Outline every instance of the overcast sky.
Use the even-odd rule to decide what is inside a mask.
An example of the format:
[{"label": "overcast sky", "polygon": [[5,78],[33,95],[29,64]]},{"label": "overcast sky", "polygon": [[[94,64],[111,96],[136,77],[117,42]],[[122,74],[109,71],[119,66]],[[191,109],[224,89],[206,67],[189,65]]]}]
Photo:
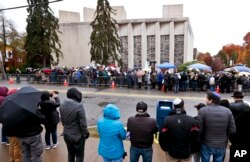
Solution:
[{"label": "overcast sky", "polygon": [[[243,39],[247,32],[250,32],[250,17],[249,12],[250,0],[109,0],[110,4],[114,6],[124,6],[127,14],[127,19],[142,18],[158,18],[162,17],[162,5],[173,4],[183,4],[184,12],[184,17],[189,17],[194,35],[194,47],[198,49],[201,52],[209,52],[214,55],[225,45],[231,43],[242,45]],[[59,16],[58,10],[62,10],[78,12],[82,13],[83,7],[95,8],[98,0],[63,0],[65,1],[49,4],[57,17]],[[27,13],[25,8],[12,10],[4,11],[6,17],[14,21],[18,31],[25,31]],[[0,8],[6,8],[24,5],[27,5],[27,0],[0,0]],[[82,14],[81,16],[81,22],[82,20]]]}]

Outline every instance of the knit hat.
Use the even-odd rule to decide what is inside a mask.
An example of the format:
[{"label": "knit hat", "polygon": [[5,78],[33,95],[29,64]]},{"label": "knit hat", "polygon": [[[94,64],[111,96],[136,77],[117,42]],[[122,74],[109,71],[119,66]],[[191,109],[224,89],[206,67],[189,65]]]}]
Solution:
[{"label": "knit hat", "polygon": [[145,102],[141,101],[142,102],[138,102],[136,107],[136,111],[142,113],[146,112],[147,110],[147,104]]}]

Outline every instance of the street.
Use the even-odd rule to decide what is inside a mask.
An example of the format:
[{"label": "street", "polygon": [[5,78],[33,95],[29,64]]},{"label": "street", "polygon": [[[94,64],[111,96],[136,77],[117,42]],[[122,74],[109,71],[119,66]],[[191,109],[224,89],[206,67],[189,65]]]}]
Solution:
[{"label": "street", "polygon": [[[146,102],[148,105],[148,112],[152,117],[156,118],[156,106],[159,100],[171,100],[177,97],[183,98],[185,102],[185,108],[188,114],[192,116],[198,115],[194,105],[205,101],[206,93],[204,92],[182,92],[176,93],[170,92],[164,93],[160,91],[154,90],[133,90],[125,88],[115,88],[101,89],[81,87],[77,87],[83,94],[83,103],[85,108],[87,120],[89,126],[95,126],[97,121],[102,115],[102,110],[105,105],[109,103],[113,103],[119,107],[121,112],[121,119],[126,127],[127,118],[136,114],[136,106],[137,102],[142,101]],[[65,144],[62,136],[59,135],[62,133],[62,127],[59,123],[58,129],[59,141],[60,145],[57,149],[45,150],[43,154],[43,161],[45,162],[49,161],[62,162],[67,161],[67,153]],[[101,161],[101,159],[97,152],[98,144],[98,139],[91,138],[86,141],[85,160],[87,162],[97,162]],[[41,90],[45,90],[52,91],[54,90],[59,91],[59,97],[62,103],[66,98],[66,93],[70,86],[56,85],[41,85],[31,84],[29,85]],[[155,144],[154,147],[154,162],[162,161],[165,157],[164,152],[160,149],[159,145]],[[8,162],[7,147],[8,146],[2,145],[0,147],[0,162]],[[0,86],[7,86],[9,89],[14,88],[19,88],[28,85],[23,83],[19,84],[8,84],[8,82],[0,82]],[[233,94],[221,94],[223,99],[227,99],[231,102],[233,101],[231,97],[229,97]],[[130,144],[129,141],[125,141],[125,148],[128,153]],[[244,98],[249,101],[249,95]],[[227,155],[225,161],[229,160]],[[128,156],[125,161],[129,161]]]}]

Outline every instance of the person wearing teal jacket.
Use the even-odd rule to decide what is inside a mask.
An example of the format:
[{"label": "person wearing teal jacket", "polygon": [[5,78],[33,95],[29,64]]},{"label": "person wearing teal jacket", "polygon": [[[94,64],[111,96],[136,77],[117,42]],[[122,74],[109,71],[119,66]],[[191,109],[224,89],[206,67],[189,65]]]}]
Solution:
[{"label": "person wearing teal jacket", "polygon": [[104,108],[103,113],[103,118],[99,119],[97,125],[98,132],[100,137],[100,140],[98,150],[99,155],[103,156],[103,161],[106,162],[122,162],[124,154],[125,154],[123,142],[126,138],[126,131],[124,128],[123,123],[119,120],[120,118],[120,112],[118,107],[112,104],[109,104]]}]

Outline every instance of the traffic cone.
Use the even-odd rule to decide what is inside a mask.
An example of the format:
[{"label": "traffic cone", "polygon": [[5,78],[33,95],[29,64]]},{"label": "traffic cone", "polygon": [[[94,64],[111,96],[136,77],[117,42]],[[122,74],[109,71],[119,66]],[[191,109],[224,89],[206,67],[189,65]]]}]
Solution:
[{"label": "traffic cone", "polygon": [[116,82],[112,81],[111,88],[115,88],[115,83]]},{"label": "traffic cone", "polygon": [[68,86],[67,80],[65,78],[64,82],[64,86]]},{"label": "traffic cone", "polygon": [[164,91],[164,85],[162,85],[161,90],[163,93]]},{"label": "traffic cone", "polygon": [[219,85],[217,85],[216,88],[216,93],[220,93]]},{"label": "traffic cone", "polygon": [[9,84],[14,84],[14,79],[10,76],[9,80]]}]

